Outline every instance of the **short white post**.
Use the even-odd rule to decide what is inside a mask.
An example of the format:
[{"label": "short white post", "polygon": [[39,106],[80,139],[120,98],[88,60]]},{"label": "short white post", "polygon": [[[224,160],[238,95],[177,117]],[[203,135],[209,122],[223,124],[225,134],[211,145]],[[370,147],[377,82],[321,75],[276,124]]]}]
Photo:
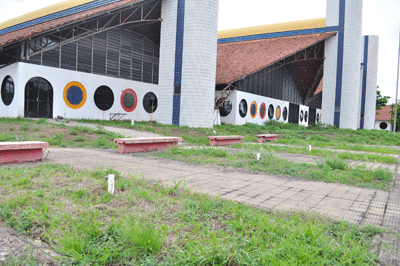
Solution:
[{"label": "short white post", "polygon": [[134,126],[134,120],[131,120],[131,125]]},{"label": "short white post", "polygon": [[308,145],[308,149],[310,153],[312,150],[312,146],[310,145]]},{"label": "short white post", "polygon": [[114,174],[110,174],[108,177],[108,192],[112,194],[114,194],[115,188],[115,176]]},{"label": "short white post", "polygon": [[260,160],[260,153],[257,153],[256,156],[257,160]]}]

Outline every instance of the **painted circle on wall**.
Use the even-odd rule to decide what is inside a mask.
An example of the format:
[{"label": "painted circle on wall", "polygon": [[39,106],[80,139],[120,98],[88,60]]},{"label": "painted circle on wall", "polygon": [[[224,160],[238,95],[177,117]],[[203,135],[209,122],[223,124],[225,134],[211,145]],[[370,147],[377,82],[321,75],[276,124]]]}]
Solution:
[{"label": "painted circle on wall", "polygon": [[87,94],[86,90],[82,84],[76,81],[68,83],[64,89],[63,94],[64,101],[67,105],[69,107],[73,109],[80,109],[85,103],[87,98]]},{"label": "painted circle on wall", "polygon": [[239,113],[242,118],[244,118],[247,114],[247,101],[244,99],[242,99],[239,104]]},{"label": "painted circle on wall", "polygon": [[308,113],[306,110],[305,113],[304,119],[307,124],[308,121]]},{"label": "painted circle on wall", "polygon": [[127,112],[132,112],[136,109],[137,105],[137,96],[135,92],[131,89],[125,89],[121,95],[121,99],[120,100],[122,108]]},{"label": "painted circle on wall", "polygon": [[250,114],[253,119],[257,116],[257,104],[254,100],[251,104],[250,109]]},{"label": "painted circle on wall", "polygon": [[260,107],[260,115],[261,119],[264,119],[266,115],[266,104],[263,102]]},{"label": "painted circle on wall", "polygon": [[281,107],[279,106],[277,106],[276,111],[276,120],[279,120],[281,116]]},{"label": "painted circle on wall", "polygon": [[288,114],[287,107],[284,107],[282,115],[283,120],[286,121],[288,117]]}]

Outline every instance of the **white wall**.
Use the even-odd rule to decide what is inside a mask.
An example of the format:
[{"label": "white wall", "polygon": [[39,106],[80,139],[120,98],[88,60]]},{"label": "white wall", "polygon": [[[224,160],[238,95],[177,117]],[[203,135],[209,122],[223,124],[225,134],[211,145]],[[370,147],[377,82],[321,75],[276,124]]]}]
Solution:
[{"label": "white wall", "polygon": [[[0,117],[24,117],[24,90],[25,84],[20,83],[19,72],[19,64],[14,64],[7,67],[0,69],[0,87],[5,79],[8,75],[13,79],[14,83],[14,98],[9,106],[5,106],[2,100],[0,102]],[[21,104],[19,104],[22,103],[22,107]]]},{"label": "white wall", "polygon": [[[9,67],[0,70],[0,77],[6,76],[11,74],[16,85],[15,98],[9,107],[0,106],[0,116],[5,117],[24,117],[24,103],[25,85],[32,77],[40,77],[49,81],[53,88],[53,117],[61,116],[67,118],[74,118],[109,119],[111,113],[126,113],[123,119],[131,119],[137,121],[158,120],[161,113],[159,108],[151,115],[146,112],[143,107],[143,97],[148,92],[154,92],[157,96],[160,89],[156,85],[121,79],[55,68],[24,63],[17,63]],[[87,93],[87,99],[85,104],[81,108],[76,110],[71,108],[64,102],[63,93],[65,86],[72,81],[80,82],[85,88]],[[95,106],[94,97],[95,90],[102,85],[110,87],[114,94],[114,103],[110,110],[106,111],[102,111]],[[138,103],[136,108],[133,112],[128,113],[121,107],[120,98],[123,91],[129,88],[136,92],[138,99]],[[18,74],[14,75],[16,70],[18,70]]]},{"label": "white wall", "polygon": [[183,48],[182,77],[181,102],[180,125],[184,126],[199,127],[213,127],[214,104],[214,98],[216,74],[217,46],[218,24],[218,14],[219,0],[186,0],[185,7],[185,18]]},{"label": "white wall", "polygon": [[366,93],[365,104],[364,129],[374,129],[376,109],[376,100],[377,82],[378,62],[379,36],[369,36],[368,64]]},{"label": "white wall", "polygon": [[375,120],[374,129],[379,130],[384,130],[380,128],[380,124],[383,123],[387,123],[387,129],[384,129],[391,132],[393,128],[392,123],[391,125],[390,121],[383,121],[377,120],[376,122]]}]

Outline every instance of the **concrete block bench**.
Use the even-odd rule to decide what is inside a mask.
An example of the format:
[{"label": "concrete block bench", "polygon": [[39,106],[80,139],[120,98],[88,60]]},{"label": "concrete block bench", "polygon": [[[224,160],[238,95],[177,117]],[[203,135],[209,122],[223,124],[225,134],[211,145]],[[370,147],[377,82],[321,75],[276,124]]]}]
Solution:
[{"label": "concrete block bench", "polygon": [[244,136],[210,136],[206,137],[210,140],[210,145],[213,146],[224,146],[234,144],[240,144],[242,138],[243,140]]},{"label": "concrete block bench", "polygon": [[260,143],[266,141],[276,141],[279,136],[279,134],[259,134],[261,135],[256,135],[258,143]]},{"label": "concrete block bench", "polygon": [[43,159],[43,150],[49,147],[49,144],[47,142],[33,141],[23,141],[21,142],[0,142],[0,164],[11,163],[15,163],[30,162],[39,161]]},{"label": "concrete block bench", "polygon": [[119,153],[135,153],[167,149],[171,146],[175,146],[180,142],[184,140],[179,137],[152,137],[150,138],[126,138],[114,139],[114,143],[115,142],[119,144]]}]

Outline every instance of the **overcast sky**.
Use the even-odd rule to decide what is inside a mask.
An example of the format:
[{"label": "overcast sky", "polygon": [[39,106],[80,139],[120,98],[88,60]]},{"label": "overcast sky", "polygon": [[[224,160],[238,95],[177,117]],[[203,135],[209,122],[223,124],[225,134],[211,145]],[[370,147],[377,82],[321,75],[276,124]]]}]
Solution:
[{"label": "overcast sky", "polygon": [[[326,1],[322,0],[281,0],[277,1],[265,0],[220,0],[219,25],[219,30],[238,28],[307,19],[326,17]],[[384,95],[389,95],[394,99],[395,95],[397,72],[397,65],[399,45],[400,19],[400,0],[364,0],[363,17],[363,35],[378,35],[380,39],[378,79],[378,84]],[[58,0],[0,0],[0,22],[4,21],[29,12],[62,1]]]}]

